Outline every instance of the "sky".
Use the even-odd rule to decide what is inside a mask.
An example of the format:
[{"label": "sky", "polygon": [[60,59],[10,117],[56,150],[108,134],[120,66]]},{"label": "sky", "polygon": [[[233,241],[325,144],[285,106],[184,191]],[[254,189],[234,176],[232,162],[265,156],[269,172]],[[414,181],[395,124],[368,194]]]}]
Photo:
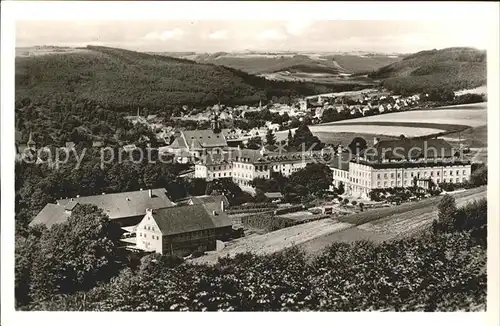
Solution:
[{"label": "sky", "polygon": [[16,47],[40,45],[75,46],[84,46],[89,44],[116,47],[140,51],[169,52],[187,51],[202,52],[226,52],[250,50],[257,51],[313,51],[317,52],[358,51],[365,51],[389,53],[411,53],[423,50],[460,46],[468,46],[483,49],[488,48],[488,26],[478,22],[467,24],[460,20],[442,22],[436,21],[359,21],[293,19],[295,20],[160,20],[112,20],[104,21],[92,20],[52,21],[16,21]]}]

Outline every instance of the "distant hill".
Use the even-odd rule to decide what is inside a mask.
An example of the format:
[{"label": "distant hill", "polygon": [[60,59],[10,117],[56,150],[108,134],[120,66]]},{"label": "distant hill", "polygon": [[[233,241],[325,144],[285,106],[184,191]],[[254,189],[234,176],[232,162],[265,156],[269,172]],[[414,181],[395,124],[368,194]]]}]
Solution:
[{"label": "distant hill", "polygon": [[371,72],[385,65],[398,61],[401,57],[394,55],[372,54],[355,55],[347,54],[338,54],[334,55],[322,54],[282,53],[256,53],[252,52],[244,53],[235,53],[217,52],[219,53],[181,54],[170,54],[174,56],[188,58],[201,63],[211,63],[241,70],[251,74],[261,74],[274,73],[286,71],[302,73],[315,72],[328,73],[332,74],[347,73]]},{"label": "distant hill", "polygon": [[97,46],[88,46],[73,52],[38,55],[24,55],[16,58],[16,99],[28,98],[36,100],[59,95],[71,96],[124,110],[131,107],[140,107],[162,108],[182,104],[202,105],[220,102],[233,104],[242,103],[249,104],[275,97],[305,95],[353,89],[358,86],[352,84],[324,85],[309,83],[271,81],[231,68],[210,64],[199,63],[186,59]]},{"label": "distant hill", "polygon": [[427,92],[433,89],[448,89],[454,91],[478,87],[486,84],[486,52],[471,48],[448,48],[440,50],[421,51],[417,53],[405,56],[402,60],[383,67],[368,75],[371,78],[381,80],[384,87],[395,92],[405,94],[423,92]]}]

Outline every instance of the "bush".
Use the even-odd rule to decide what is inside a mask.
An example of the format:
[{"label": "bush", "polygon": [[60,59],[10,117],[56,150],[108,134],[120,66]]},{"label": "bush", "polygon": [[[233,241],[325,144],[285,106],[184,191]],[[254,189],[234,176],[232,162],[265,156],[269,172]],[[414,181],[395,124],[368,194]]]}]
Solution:
[{"label": "bush", "polygon": [[197,258],[202,256],[206,254],[202,251],[197,251],[199,250],[195,251],[190,255],[194,258]]},{"label": "bush", "polygon": [[352,205],[356,206],[357,205],[357,201],[352,200],[354,201],[350,202],[352,203]]},{"label": "bush", "polygon": [[349,201],[346,197],[343,201],[343,202],[346,206],[349,202]]}]

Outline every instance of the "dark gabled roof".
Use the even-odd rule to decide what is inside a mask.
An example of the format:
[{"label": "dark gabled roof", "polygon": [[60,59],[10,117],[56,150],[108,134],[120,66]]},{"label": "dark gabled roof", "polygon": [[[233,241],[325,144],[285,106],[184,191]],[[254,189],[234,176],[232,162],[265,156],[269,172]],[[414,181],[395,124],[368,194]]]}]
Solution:
[{"label": "dark gabled roof", "polygon": [[[219,210],[216,204],[210,203],[211,204],[199,205],[190,205],[167,208],[157,210],[153,210],[153,217],[163,235],[169,235],[185,233],[211,229],[223,227],[232,226],[232,223],[226,213]],[[217,211],[215,216],[212,211]]]},{"label": "dark gabled roof", "polygon": [[349,163],[352,159],[352,155],[349,153],[341,153],[343,154],[332,156],[327,165],[331,167],[331,168],[340,169],[340,170],[349,171]]},{"label": "dark gabled roof", "polygon": [[157,209],[174,206],[176,205],[167,197],[166,189],[162,188],[152,190],[152,198],[149,197],[149,190],[118,193],[82,197],[70,199],[66,199],[58,200],[57,203],[63,207],[71,203],[88,204],[95,205],[100,208],[108,215],[110,219],[116,219],[143,215],[147,208]]},{"label": "dark gabled roof", "polygon": [[214,133],[213,130],[207,129],[205,130],[200,130],[182,131],[183,136],[185,140],[188,144],[192,144],[193,140],[198,140],[196,146],[208,147],[223,147],[227,146],[227,143],[223,133]]},{"label": "dark gabled roof", "polygon": [[33,226],[37,224],[42,224],[49,228],[54,224],[61,223],[65,222],[70,215],[70,212],[65,210],[65,207],[60,205],[54,204],[49,203],[44,207],[30,223],[29,226]]},{"label": "dark gabled roof", "polygon": [[406,139],[390,140],[379,141],[375,146],[368,148],[362,152],[361,156],[366,156],[371,159],[406,159],[429,158],[453,157],[455,153],[454,149],[449,143],[442,139]]},{"label": "dark gabled roof", "polygon": [[173,142],[168,146],[173,149],[187,148],[186,144],[183,138],[181,137],[176,137]]}]

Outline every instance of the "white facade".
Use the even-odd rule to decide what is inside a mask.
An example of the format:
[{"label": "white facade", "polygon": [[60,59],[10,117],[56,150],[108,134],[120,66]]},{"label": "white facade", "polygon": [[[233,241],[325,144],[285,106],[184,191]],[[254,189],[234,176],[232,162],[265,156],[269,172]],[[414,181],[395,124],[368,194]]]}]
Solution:
[{"label": "white facade", "polygon": [[427,179],[432,180],[435,184],[444,183],[462,183],[470,180],[471,170],[471,164],[462,164],[419,167],[420,166],[406,167],[392,167],[389,163],[386,168],[382,166],[375,168],[362,162],[349,162],[349,171],[340,170],[332,168],[333,174],[333,183],[336,187],[342,182],[345,186],[346,192],[351,195],[363,198],[369,198],[370,191],[374,189],[379,189],[400,187],[404,188],[414,186],[414,179]]},{"label": "white facade", "polygon": [[163,239],[162,234],[152,215],[152,210],[147,210],[145,216],[137,226],[136,232],[137,248],[145,251],[149,251],[158,253],[162,254],[163,252],[162,243],[163,245]]},{"label": "white facade", "polygon": [[194,174],[195,178],[202,178],[208,181],[211,181],[215,179],[226,178],[232,177],[232,163],[224,162],[219,164],[212,164],[208,165],[202,164],[195,164],[195,169]]}]

